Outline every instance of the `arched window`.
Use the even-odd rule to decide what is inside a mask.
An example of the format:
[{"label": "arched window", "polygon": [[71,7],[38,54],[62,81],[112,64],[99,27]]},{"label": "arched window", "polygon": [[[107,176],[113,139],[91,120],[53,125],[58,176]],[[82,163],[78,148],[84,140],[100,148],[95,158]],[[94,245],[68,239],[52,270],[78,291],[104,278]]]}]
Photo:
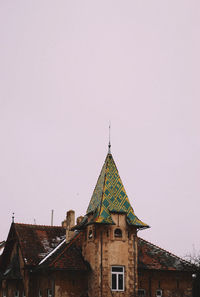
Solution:
[{"label": "arched window", "polygon": [[121,229],[117,228],[116,230],[115,228],[114,235],[114,236],[120,238],[118,237],[122,237],[122,233]]}]

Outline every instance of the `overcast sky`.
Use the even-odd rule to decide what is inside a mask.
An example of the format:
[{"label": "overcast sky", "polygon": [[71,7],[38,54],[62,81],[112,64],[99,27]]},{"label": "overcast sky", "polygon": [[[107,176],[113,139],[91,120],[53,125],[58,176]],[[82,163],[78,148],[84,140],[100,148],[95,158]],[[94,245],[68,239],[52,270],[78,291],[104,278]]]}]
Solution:
[{"label": "overcast sky", "polygon": [[77,216],[85,213],[102,166],[107,153],[109,120],[112,126],[111,131],[112,153],[129,198],[137,216],[150,225],[151,229],[138,232],[140,236],[182,257],[193,249],[200,250],[199,222],[200,196],[200,139],[199,135],[200,117],[200,0],[113,0],[90,1],[80,0],[63,1],[39,0],[0,0],[0,200],[0,241],[6,238],[11,222],[12,212],[15,212],[15,222],[50,224],[51,209],[54,209],[54,224],[59,225],[64,218],[67,210],[74,209]]}]

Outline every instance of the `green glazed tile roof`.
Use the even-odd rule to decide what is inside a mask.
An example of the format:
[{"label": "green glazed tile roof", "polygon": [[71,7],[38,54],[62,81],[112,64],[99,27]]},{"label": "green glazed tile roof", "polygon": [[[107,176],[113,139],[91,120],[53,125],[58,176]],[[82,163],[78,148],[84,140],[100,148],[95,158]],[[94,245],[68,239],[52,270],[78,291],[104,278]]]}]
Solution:
[{"label": "green glazed tile roof", "polygon": [[127,222],[129,225],[133,225],[139,228],[144,228],[148,226],[137,218],[130,203],[120,177],[116,166],[112,156],[109,152],[104,164],[99,177],[91,199],[87,210],[87,214],[93,213],[92,221],[95,223],[110,224],[114,224],[111,215],[112,212],[119,213],[127,213]]}]

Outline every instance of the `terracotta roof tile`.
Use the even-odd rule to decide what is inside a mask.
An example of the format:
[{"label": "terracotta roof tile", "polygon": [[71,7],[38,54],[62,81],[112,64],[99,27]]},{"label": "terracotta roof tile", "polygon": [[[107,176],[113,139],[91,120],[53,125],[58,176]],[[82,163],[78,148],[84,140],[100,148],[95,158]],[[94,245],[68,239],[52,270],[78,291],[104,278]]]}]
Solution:
[{"label": "terracotta roof tile", "polygon": [[51,226],[35,225],[23,224],[15,223],[14,225],[19,241],[21,249],[25,264],[30,265],[35,265],[39,263],[42,258],[43,258],[57,246],[65,237],[65,229],[61,227],[57,226]]},{"label": "terracotta roof tile", "polygon": [[194,270],[194,266],[188,262],[157,246],[141,238],[138,238],[138,268],[141,269],[163,270],[186,271],[190,271]]},{"label": "terracotta roof tile", "polygon": [[83,258],[81,251],[82,233],[77,233],[71,240],[69,243],[65,243],[61,245],[59,249],[48,258],[47,259],[41,266],[42,267],[61,270],[72,270],[87,271],[89,266]]}]

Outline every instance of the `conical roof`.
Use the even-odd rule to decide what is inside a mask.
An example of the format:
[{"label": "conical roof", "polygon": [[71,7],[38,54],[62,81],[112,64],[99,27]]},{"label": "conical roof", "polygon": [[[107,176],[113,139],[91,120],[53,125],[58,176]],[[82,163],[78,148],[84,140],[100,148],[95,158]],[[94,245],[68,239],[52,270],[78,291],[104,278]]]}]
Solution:
[{"label": "conical roof", "polygon": [[90,201],[87,211],[87,215],[93,214],[92,222],[96,223],[109,224],[114,224],[113,219],[112,221],[111,213],[125,213],[127,218],[127,222],[129,225],[133,225],[139,228],[148,228],[149,226],[141,221],[135,214],[133,209],[130,203],[118,171],[111,153],[109,152],[107,156],[103,166],[95,188]]}]

